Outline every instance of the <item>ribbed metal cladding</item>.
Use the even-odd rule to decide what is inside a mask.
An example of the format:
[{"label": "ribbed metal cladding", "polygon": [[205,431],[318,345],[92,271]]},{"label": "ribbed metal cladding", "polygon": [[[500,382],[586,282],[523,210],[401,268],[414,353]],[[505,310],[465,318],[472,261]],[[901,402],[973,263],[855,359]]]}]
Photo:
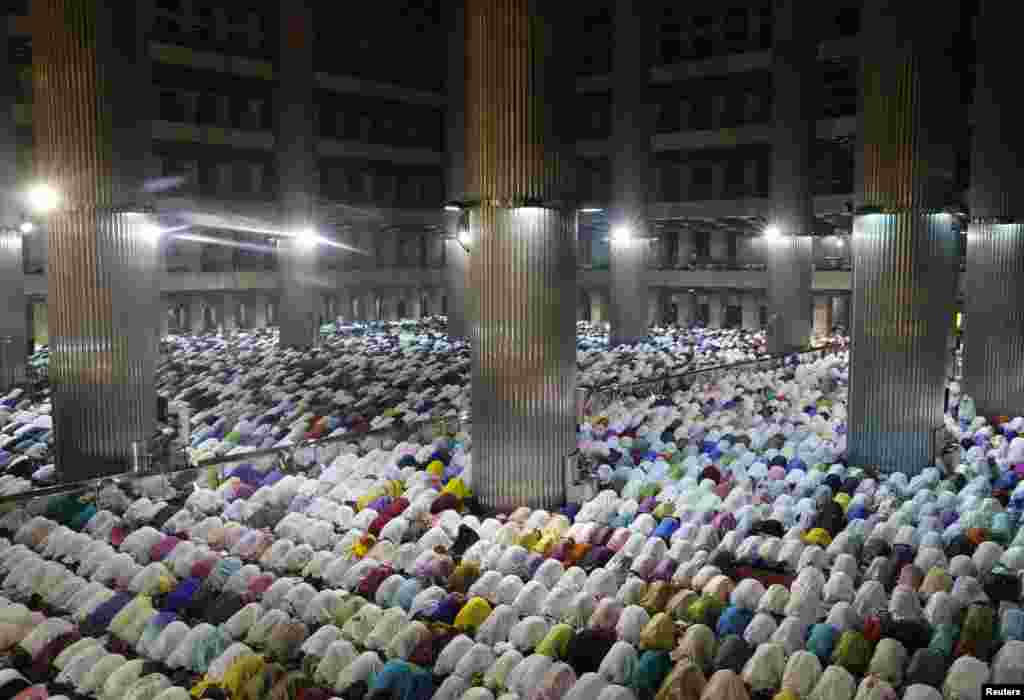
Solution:
[{"label": "ribbed metal cladding", "polygon": [[28,340],[28,325],[26,319],[27,300],[24,291],[23,256],[22,234],[16,229],[0,229],[0,392],[10,388],[10,384],[20,383],[25,380],[26,352]]},{"label": "ribbed metal cladding", "polygon": [[932,431],[943,423],[945,344],[951,328],[954,291],[956,243],[949,214],[904,213],[860,215],[854,220],[854,287],[853,294],[849,456],[854,464],[878,465],[885,471],[916,473],[929,464],[932,448]]},{"label": "ribbed metal cladding", "polygon": [[32,3],[36,175],[60,191],[63,204],[49,220],[48,314],[51,355],[49,374],[53,393],[56,465],[63,481],[125,472],[129,467],[133,441],[148,442],[156,425],[154,379],[158,329],[157,278],[158,243],[152,222],[142,213],[142,182],[151,141],[147,45],[150,10],[148,2],[122,3],[111,0],[37,0]]},{"label": "ribbed metal cladding", "polygon": [[1024,147],[1024,136],[1015,121],[1003,112],[1019,93],[1019,70],[1016,59],[1017,33],[1011,7],[1004,3],[981,0],[976,27],[978,61],[971,166],[970,210],[973,221],[968,228],[965,297],[966,322],[971,330],[964,336],[963,389],[975,399],[979,412],[985,416],[1018,415],[1024,410],[1024,317],[1019,304],[1024,295],[1024,223],[1024,194],[1024,171],[1018,157]]},{"label": "ribbed metal cladding", "polygon": [[779,240],[765,241],[768,283],[767,292],[769,313],[768,344],[769,352],[784,352],[805,345],[811,335],[813,303],[811,297],[812,263],[810,235],[814,225],[813,194],[813,152],[818,104],[819,83],[814,25],[815,3],[808,0],[784,0],[774,4],[774,45],[773,58],[774,120],[772,162],[773,188],[773,213],[771,222],[783,237]]},{"label": "ribbed metal cladding", "polygon": [[966,315],[970,331],[965,337],[963,368],[963,389],[975,399],[979,414],[987,416],[1018,415],[1024,410],[1024,310],[1020,306],[1024,295],[1024,223],[1007,224],[972,222],[968,228],[967,271],[965,294]]},{"label": "ribbed metal cladding", "polygon": [[[309,0],[280,0],[280,55],[276,107],[278,111],[276,141],[283,224],[287,234],[316,229],[316,222],[314,210],[317,192],[316,171],[316,135],[314,131],[313,13]],[[309,347],[315,342],[317,331],[317,247],[297,240],[286,239],[279,242],[281,285],[278,323],[280,330],[279,342],[282,346]]]},{"label": "ribbed metal cladding", "polygon": [[957,242],[950,215],[940,212],[951,193],[953,170],[951,127],[957,110],[949,108],[945,84],[952,74],[949,60],[955,14],[952,1],[929,5],[929,22],[922,23],[908,4],[869,0],[864,11],[865,40],[861,91],[862,177],[853,233],[852,349],[848,455],[852,465],[877,465],[882,471],[916,473],[931,462],[932,432],[942,424],[946,346],[952,328],[954,296],[957,285]]},{"label": "ribbed metal cladding", "polygon": [[575,448],[575,274],[576,220],[570,156],[566,153],[565,115],[557,105],[572,93],[568,62],[553,57],[556,47],[571,44],[561,32],[567,6],[536,0],[466,0],[466,126],[467,186],[472,200],[480,203],[470,212],[471,247],[469,324],[472,348],[473,462],[474,489],[484,507],[506,511],[522,505],[551,508],[565,501],[565,481],[563,459]]},{"label": "ribbed metal cladding", "polygon": [[[649,77],[656,43],[648,40],[655,28],[649,0],[615,0],[615,34],[613,43],[612,136],[612,207],[609,218],[612,235],[609,274],[610,346],[635,343],[648,334],[648,297],[645,254],[649,232],[646,211],[650,175],[651,143],[655,121],[655,109],[648,95]],[[624,240],[615,240],[617,228],[625,230],[628,237]]]},{"label": "ribbed metal cladding", "polygon": [[768,342],[769,352],[786,352],[806,345],[810,339],[812,328],[813,303],[811,292],[813,277],[812,237],[808,236],[795,236],[785,235],[773,240],[764,240],[762,247],[767,270],[766,278],[768,306]]},{"label": "ribbed metal cladding", "polygon": [[833,323],[837,326],[845,329],[849,329],[850,317],[850,296],[846,294],[832,296],[832,307]]}]

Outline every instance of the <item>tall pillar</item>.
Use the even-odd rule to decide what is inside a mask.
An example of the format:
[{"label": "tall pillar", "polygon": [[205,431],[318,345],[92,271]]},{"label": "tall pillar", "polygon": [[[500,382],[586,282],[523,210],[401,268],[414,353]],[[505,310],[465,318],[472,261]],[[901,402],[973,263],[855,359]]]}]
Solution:
[{"label": "tall pillar", "polygon": [[[0,391],[5,391],[25,380],[28,325],[26,315],[29,300],[25,297],[22,252],[22,235],[16,226],[0,228]],[[10,218],[0,210],[0,220]]]},{"label": "tall pillar", "polygon": [[158,337],[162,339],[169,335],[171,328],[171,317],[173,309],[173,303],[170,299],[162,298],[157,301],[157,307],[159,316]]},{"label": "tall pillar", "polygon": [[877,465],[883,472],[900,471],[913,474],[929,464],[932,451],[932,431],[943,424],[945,357],[944,348],[953,323],[954,292],[957,286],[957,242],[950,215],[941,212],[952,192],[955,165],[948,83],[953,73],[949,64],[956,13],[951,1],[929,5],[929,21],[923,24],[913,4],[868,0],[864,10],[865,50],[862,61],[860,126],[863,146],[853,237],[854,272],[848,456],[852,465]]},{"label": "tall pillar", "polygon": [[832,304],[833,324],[838,327],[849,330],[849,305],[850,298],[848,294],[840,294],[832,297]]},{"label": "tall pillar", "polygon": [[662,322],[664,314],[663,312],[664,308],[665,294],[663,289],[651,289],[648,294],[648,307],[647,326],[658,325]]},{"label": "tall pillar", "polygon": [[222,333],[226,337],[235,334],[238,329],[238,301],[236,295],[229,293],[223,293],[218,300],[218,304],[216,310],[216,321]]},{"label": "tall pillar", "polygon": [[338,289],[336,295],[337,301],[334,316],[331,320],[336,320],[340,318],[344,321],[350,321],[353,319],[352,310],[352,293],[350,288],[344,287]]},{"label": "tall pillar", "polygon": [[683,227],[676,232],[677,240],[675,265],[678,267],[686,267],[692,264],[696,251],[693,232],[688,228]]},{"label": "tall pillar", "polygon": [[564,458],[575,449],[575,379],[576,203],[572,187],[571,116],[557,104],[573,92],[568,60],[556,58],[554,50],[573,46],[561,32],[570,9],[565,4],[530,0],[466,0],[466,181],[472,201],[480,203],[469,214],[473,241],[470,261],[473,443],[473,488],[483,507],[506,512],[520,506],[551,508],[565,501]]},{"label": "tall pillar", "polygon": [[[28,344],[26,316],[29,301],[25,295],[22,235],[18,228],[19,223],[17,195],[18,180],[17,165],[17,133],[14,121],[15,91],[14,72],[8,68],[0,77],[0,390],[8,389],[7,385],[24,381]],[[8,57],[8,24],[5,20],[0,30],[0,55]]]},{"label": "tall pillar", "polygon": [[151,148],[148,49],[151,5],[145,1],[126,3],[110,0],[36,0],[32,3],[35,151],[37,176],[60,192],[61,203],[49,219],[49,255],[48,293],[51,357],[49,372],[53,396],[54,445],[57,469],[62,482],[120,473],[133,467],[133,444],[144,455],[155,426],[155,376],[159,312],[157,307],[158,241],[154,225],[144,213],[143,184],[148,153]]},{"label": "tall pillar", "polygon": [[608,313],[607,292],[602,288],[592,288],[589,290],[590,302],[590,318],[592,323],[606,323],[608,320]]},{"label": "tall pillar", "polygon": [[277,158],[283,223],[285,231],[290,234],[278,242],[280,261],[280,303],[278,308],[279,344],[283,347],[310,347],[317,339],[317,247],[315,240],[297,234],[316,230],[315,205],[317,191],[316,172],[316,149],[314,89],[312,10],[310,0],[280,0],[280,55],[277,90]]},{"label": "tall pillar", "polygon": [[246,325],[249,330],[256,330],[268,327],[268,301],[264,295],[251,295],[246,297],[244,302]]},{"label": "tall pillar", "polygon": [[188,298],[187,316],[188,316],[187,324],[188,333],[195,335],[203,333],[206,329],[204,309],[202,298],[196,294]]},{"label": "tall pillar", "polygon": [[[448,90],[448,108],[446,112],[446,184],[447,196],[450,201],[465,202],[467,189],[466,174],[466,45],[459,39],[466,36],[466,0],[457,0],[449,4],[451,35],[455,39],[448,42],[447,84]],[[469,331],[466,314],[469,308],[467,294],[469,267],[469,253],[459,239],[461,229],[468,228],[467,218],[461,210],[445,213],[446,235],[443,242],[447,328],[450,339],[466,338]]]},{"label": "tall pillar", "polygon": [[784,0],[775,4],[773,84],[775,92],[774,109],[772,220],[768,223],[777,230],[778,237],[764,244],[769,314],[768,337],[768,352],[784,352],[806,345],[812,330],[812,235],[814,222],[813,201],[813,152],[818,105],[818,72],[813,3],[806,0]]},{"label": "tall pillar", "polygon": [[449,219],[457,222],[450,225],[451,235],[445,240],[446,282],[448,335],[452,338],[467,338],[468,331],[466,315],[469,309],[467,294],[467,288],[470,259],[469,254],[457,238],[458,217],[449,214]]},{"label": "tall pillar", "polygon": [[818,296],[814,298],[813,327],[813,333],[814,337],[821,337],[830,335],[834,324],[833,315],[833,305],[831,296]]},{"label": "tall pillar", "polygon": [[1018,71],[1013,50],[1016,45],[1015,22],[1003,4],[990,0],[981,1],[977,28],[978,76],[975,92],[976,122],[971,163],[971,222],[968,230],[965,311],[970,327],[963,354],[963,390],[974,398],[980,416],[1019,415],[1024,411],[1024,312],[1019,308],[1024,292],[1024,187],[1021,181],[1024,171],[1018,160],[1024,141],[1018,127],[1004,111],[1018,93]]},{"label": "tall pillar", "polygon": [[655,124],[654,111],[647,94],[654,47],[648,37],[654,28],[653,14],[646,0],[615,0],[615,29],[613,56],[613,116],[612,139],[613,199],[610,217],[610,345],[631,344],[647,336],[648,326],[644,308],[647,303],[646,262],[649,229],[646,214],[646,193],[650,184],[651,140]]},{"label": "tall pillar", "polygon": [[676,306],[676,325],[682,328],[688,327],[695,319],[696,315],[695,309],[696,303],[696,296],[691,293],[684,292],[675,295],[674,299]]},{"label": "tall pillar", "polygon": [[744,293],[741,298],[742,312],[742,329],[747,330],[756,331],[760,329],[760,311],[761,303],[758,295],[751,293]]},{"label": "tall pillar", "polygon": [[712,261],[719,264],[729,262],[729,232],[722,230],[711,230],[709,238],[709,256]]},{"label": "tall pillar", "polygon": [[707,327],[713,329],[718,329],[723,328],[725,308],[723,295],[720,292],[712,291],[707,294],[708,314]]}]

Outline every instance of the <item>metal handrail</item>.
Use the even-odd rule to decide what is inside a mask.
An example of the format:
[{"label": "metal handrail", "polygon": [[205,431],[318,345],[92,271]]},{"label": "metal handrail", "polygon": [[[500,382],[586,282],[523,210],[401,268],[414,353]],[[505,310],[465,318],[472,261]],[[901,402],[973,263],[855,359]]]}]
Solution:
[{"label": "metal handrail", "polygon": [[577,411],[580,421],[585,416],[594,414],[595,409],[602,410],[617,399],[632,396],[663,396],[676,389],[693,384],[699,375],[740,371],[747,368],[784,361],[793,357],[801,358],[817,354],[819,358],[841,351],[841,348],[831,344],[794,352],[776,353],[753,360],[747,360],[735,363],[711,366],[627,384],[618,384],[602,387],[579,387],[577,399]]}]

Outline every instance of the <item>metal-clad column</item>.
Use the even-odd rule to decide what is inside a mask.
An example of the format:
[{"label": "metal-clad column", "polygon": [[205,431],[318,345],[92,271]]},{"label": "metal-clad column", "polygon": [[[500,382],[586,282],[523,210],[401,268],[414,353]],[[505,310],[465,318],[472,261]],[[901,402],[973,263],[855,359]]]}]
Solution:
[{"label": "metal-clad column", "polygon": [[634,343],[648,335],[646,264],[649,228],[646,215],[647,191],[650,185],[651,142],[654,126],[654,109],[649,99],[648,88],[655,44],[649,38],[654,26],[650,3],[645,0],[615,0],[615,29],[613,63],[613,113],[612,140],[613,200],[610,215],[610,266],[609,270],[610,346]]},{"label": "metal-clad column", "polygon": [[980,416],[1019,415],[1024,411],[1024,310],[1020,309],[1024,291],[1024,170],[1019,161],[1024,143],[1019,127],[1004,110],[1017,98],[1019,80],[1014,49],[1017,45],[1016,22],[1005,3],[982,0],[977,25],[978,76],[975,91],[975,125],[972,149],[970,223],[968,230],[965,310],[971,333],[966,335],[963,364],[963,388],[975,401]]},{"label": "metal-clad column", "polygon": [[[19,224],[17,156],[17,133],[14,121],[15,91],[15,72],[8,69],[0,73],[0,390],[7,389],[6,383],[17,383],[25,380],[26,352],[29,346],[26,312],[30,302],[25,295],[23,259],[23,245]],[[8,24],[6,16],[0,31],[0,56],[8,57]]]},{"label": "metal-clad column", "polygon": [[756,331],[760,329],[760,312],[761,302],[757,294],[748,292],[743,294],[741,298],[742,314],[742,329],[747,330]]},{"label": "metal-clad column", "polygon": [[188,333],[195,335],[199,335],[206,331],[205,307],[202,298],[196,294],[188,298]]},{"label": "metal-clad column", "polygon": [[[462,202],[466,199],[466,80],[466,33],[465,0],[453,0],[450,4],[450,38],[448,44],[446,134],[446,189],[448,200]],[[469,270],[469,254],[458,237],[464,228],[468,229],[468,222],[462,211],[455,210],[445,213],[446,234],[443,244],[447,325],[449,338],[466,338],[469,331],[466,316],[468,310],[467,285]]]},{"label": "metal-clad column", "polygon": [[238,331],[238,301],[236,296],[231,293],[222,293],[218,301],[218,305],[216,309],[217,323],[225,337],[233,335]]},{"label": "metal-clad column", "polygon": [[688,292],[683,292],[675,295],[676,307],[676,324],[680,327],[688,327],[694,320],[696,316],[695,305],[696,307],[696,295]]},{"label": "metal-clad column", "polygon": [[882,471],[917,472],[931,462],[932,431],[943,424],[945,349],[952,324],[957,275],[957,242],[950,216],[941,210],[953,193],[952,115],[956,110],[948,100],[955,2],[929,4],[928,23],[922,23],[916,6],[884,0],[868,0],[864,13],[864,45],[861,84],[862,181],[858,183],[858,207],[853,226],[853,303],[848,454],[852,465],[878,465]]},{"label": "metal-clad column", "polygon": [[769,313],[768,348],[770,352],[783,352],[806,345],[812,330],[812,240],[808,238],[813,232],[813,152],[818,104],[818,83],[817,48],[814,19],[814,3],[810,0],[784,0],[774,4],[774,130],[772,160],[773,190],[773,214],[770,223],[776,230],[778,238],[765,241],[764,249]]},{"label": "metal-clad column", "polygon": [[831,296],[816,296],[814,299],[814,318],[813,333],[815,337],[822,337],[830,334],[834,324],[833,317],[833,308]]},{"label": "metal-clad column", "polygon": [[591,288],[589,291],[591,308],[590,311],[590,318],[592,323],[606,323],[608,319],[608,312],[607,293],[604,288]]},{"label": "metal-clad column", "polygon": [[575,382],[576,202],[572,189],[573,163],[565,113],[557,104],[573,94],[568,61],[554,57],[557,48],[573,46],[561,32],[569,6],[540,0],[466,0],[466,182],[476,206],[470,213],[472,244],[470,260],[473,442],[473,488],[484,507],[507,511],[519,506],[550,508],[565,501],[565,459],[575,448]]},{"label": "metal-clad column", "polygon": [[722,293],[715,291],[709,291],[707,294],[708,316],[707,321],[707,327],[713,329],[719,329],[723,327],[724,323],[724,299]]},{"label": "metal-clad column", "polygon": [[846,330],[848,333],[849,327],[849,318],[850,296],[846,294],[832,296],[832,306],[833,322],[836,326]]},{"label": "metal-clad column", "polygon": [[277,123],[276,145],[283,227],[288,235],[278,242],[280,267],[279,342],[280,346],[309,347],[315,342],[317,335],[317,245],[311,237],[296,234],[316,231],[315,205],[317,193],[316,170],[316,136],[314,130],[313,13],[309,0],[280,0],[280,52],[276,101]]},{"label": "metal-clad column", "polygon": [[154,385],[159,317],[157,291],[159,243],[154,223],[144,213],[143,177],[151,146],[148,47],[151,6],[146,2],[123,3],[112,0],[34,0],[32,7],[36,175],[60,192],[61,204],[50,217],[48,295],[51,358],[49,372],[54,401],[55,455],[60,478],[66,481],[124,472],[132,467],[133,443],[142,455],[155,427],[156,398]]}]

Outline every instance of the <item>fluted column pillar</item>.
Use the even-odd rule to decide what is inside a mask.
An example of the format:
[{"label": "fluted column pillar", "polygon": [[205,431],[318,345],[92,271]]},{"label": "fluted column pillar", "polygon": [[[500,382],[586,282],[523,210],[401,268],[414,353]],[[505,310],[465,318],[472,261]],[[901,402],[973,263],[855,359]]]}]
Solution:
[{"label": "fluted column pillar", "polygon": [[[6,391],[14,385],[24,381],[26,368],[26,351],[28,347],[28,326],[26,316],[28,301],[24,293],[23,248],[22,234],[16,226],[0,227],[0,391]],[[9,218],[0,210],[0,220]]]},{"label": "fluted column pillar", "polygon": [[814,29],[814,3],[809,0],[785,0],[775,3],[773,84],[775,92],[774,106],[773,167],[773,213],[769,225],[775,228],[776,239],[764,241],[769,309],[768,348],[770,352],[784,352],[806,345],[812,330],[812,240],[808,238],[813,232],[813,152],[818,104],[818,85],[817,46]]},{"label": "fluted column pillar", "polygon": [[676,322],[677,326],[684,328],[689,326],[694,320],[696,316],[695,310],[696,302],[696,296],[691,293],[684,292],[675,295],[676,313]]},{"label": "fluted column pillar", "polygon": [[590,300],[590,318],[592,323],[604,323],[608,321],[608,315],[607,292],[602,288],[592,288],[589,290]]},{"label": "fluted column pillar", "polygon": [[707,327],[713,329],[718,329],[722,328],[724,324],[725,308],[723,295],[719,292],[713,291],[707,294],[708,315],[707,322]]},{"label": "fluted column pillar", "polygon": [[484,507],[506,512],[520,506],[551,508],[565,501],[564,459],[575,447],[575,373],[576,209],[567,114],[559,105],[571,93],[572,76],[558,50],[573,45],[563,33],[571,9],[564,4],[531,0],[466,0],[466,182],[475,206],[469,213],[472,241],[470,261],[473,443],[473,488]]},{"label": "fluted column pillar", "polygon": [[313,13],[310,0],[280,0],[280,55],[277,91],[277,155],[283,227],[286,235],[278,244],[280,260],[280,302],[278,308],[279,344],[283,347],[310,347],[317,339],[318,284],[317,279],[317,244],[311,236],[316,234],[317,226],[315,207],[317,192],[316,171],[316,150],[313,55]]},{"label": "fluted column pillar", "polygon": [[223,293],[218,300],[218,304],[216,308],[216,322],[222,334],[226,337],[233,335],[238,331],[238,299],[233,293]]},{"label": "fluted column pillar", "polygon": [[1024,144],[1019,127],[1005,110],[1017,98],[1019,79],[1015,48],[1017,44],[1016,23],[1007,5],[991,0],[981,0],[977,28],[978,75],[975,93],[975,125],[971,164],[971,222],[968,229],[965,309],[970,331],[965,337],[963,368],[963,390],[974,398],[980,416],[1019,415],[1024,411],[1024,311],[1020,307],[1024,292],[1024,170],[1018,160]]},{"label": "fluted column pillar", "polygon": [[744,293],[741,298],[742,314],[742,329],[755,331],[760,329],[760,310],[761,302],[758,296],[753,293]]},{"label": "fluted column pillar", "polygon": [[155,426],[156,399],[154,385],[159,317],[157,299],[159,229],[146,213],[143,186],[147,156],[151,149],[148,48],[151,5],[145,1],[126,3],[109,0],[36,0],[32,3],[35,151],[37,176],[60,192],[60,205],[50,217],[48,295],[51,356],[49,371],[53,397],[54,447],[58,474],[65,481],[126,472],[133,467],[133,443],[143,455]]},{"label": "fluted column pillar", "polygon": [[957,285],[957,242],[950,216],[941,210],[952,194],[954,166],[952,129],[956,108],[948,103],[948,82],[953,74],[949,61],[956,15],[952,1],[929,5],[928,22],[921,22],[918,9],[909,4],[869,0],[864,11],[865,52],[862,63],[860,133],[863,144],[853,236],[853,304],[848,453],[851,465],[877,465],[884,472],[916,473],[930,463],[933,431],[943,423],[945,350],[952,326],[954,295]]},{"label": "fluted column pillar", "polygon": [[[17,199],[18,178],[17,167],[17,133],[14,121],[15,94],[14,73],[8,69],[0,79],[0,390],[6,390],[7,385],[22,382],[25,376],[26,356],[29,341],[26,320],[27,299],[25,295],[22,234],[19,230],[19,209]],[[8,23],[4,22],[0,30],[0,55],[8,56]]]},{"label": "fluted column pillar", "polygon": [[615,0],[615,33],[613,50],[612,205],[610,216],[610,345],[633,344],[648,334],[646,264],[649,229],[646,215],[647,191],[650,185],[650,152],[654,126],[654,109],[648,97],[649,74],[654,55],[654,43],[648,39],[655,27],[653,13],[647,0]]},{"label": "fluted column pillar", "polygon": [[849,318],[850,296],[847,294],[840,294],[832,297],[832,305],[833,323],[838,327],[849,330],[850,316]]}]

